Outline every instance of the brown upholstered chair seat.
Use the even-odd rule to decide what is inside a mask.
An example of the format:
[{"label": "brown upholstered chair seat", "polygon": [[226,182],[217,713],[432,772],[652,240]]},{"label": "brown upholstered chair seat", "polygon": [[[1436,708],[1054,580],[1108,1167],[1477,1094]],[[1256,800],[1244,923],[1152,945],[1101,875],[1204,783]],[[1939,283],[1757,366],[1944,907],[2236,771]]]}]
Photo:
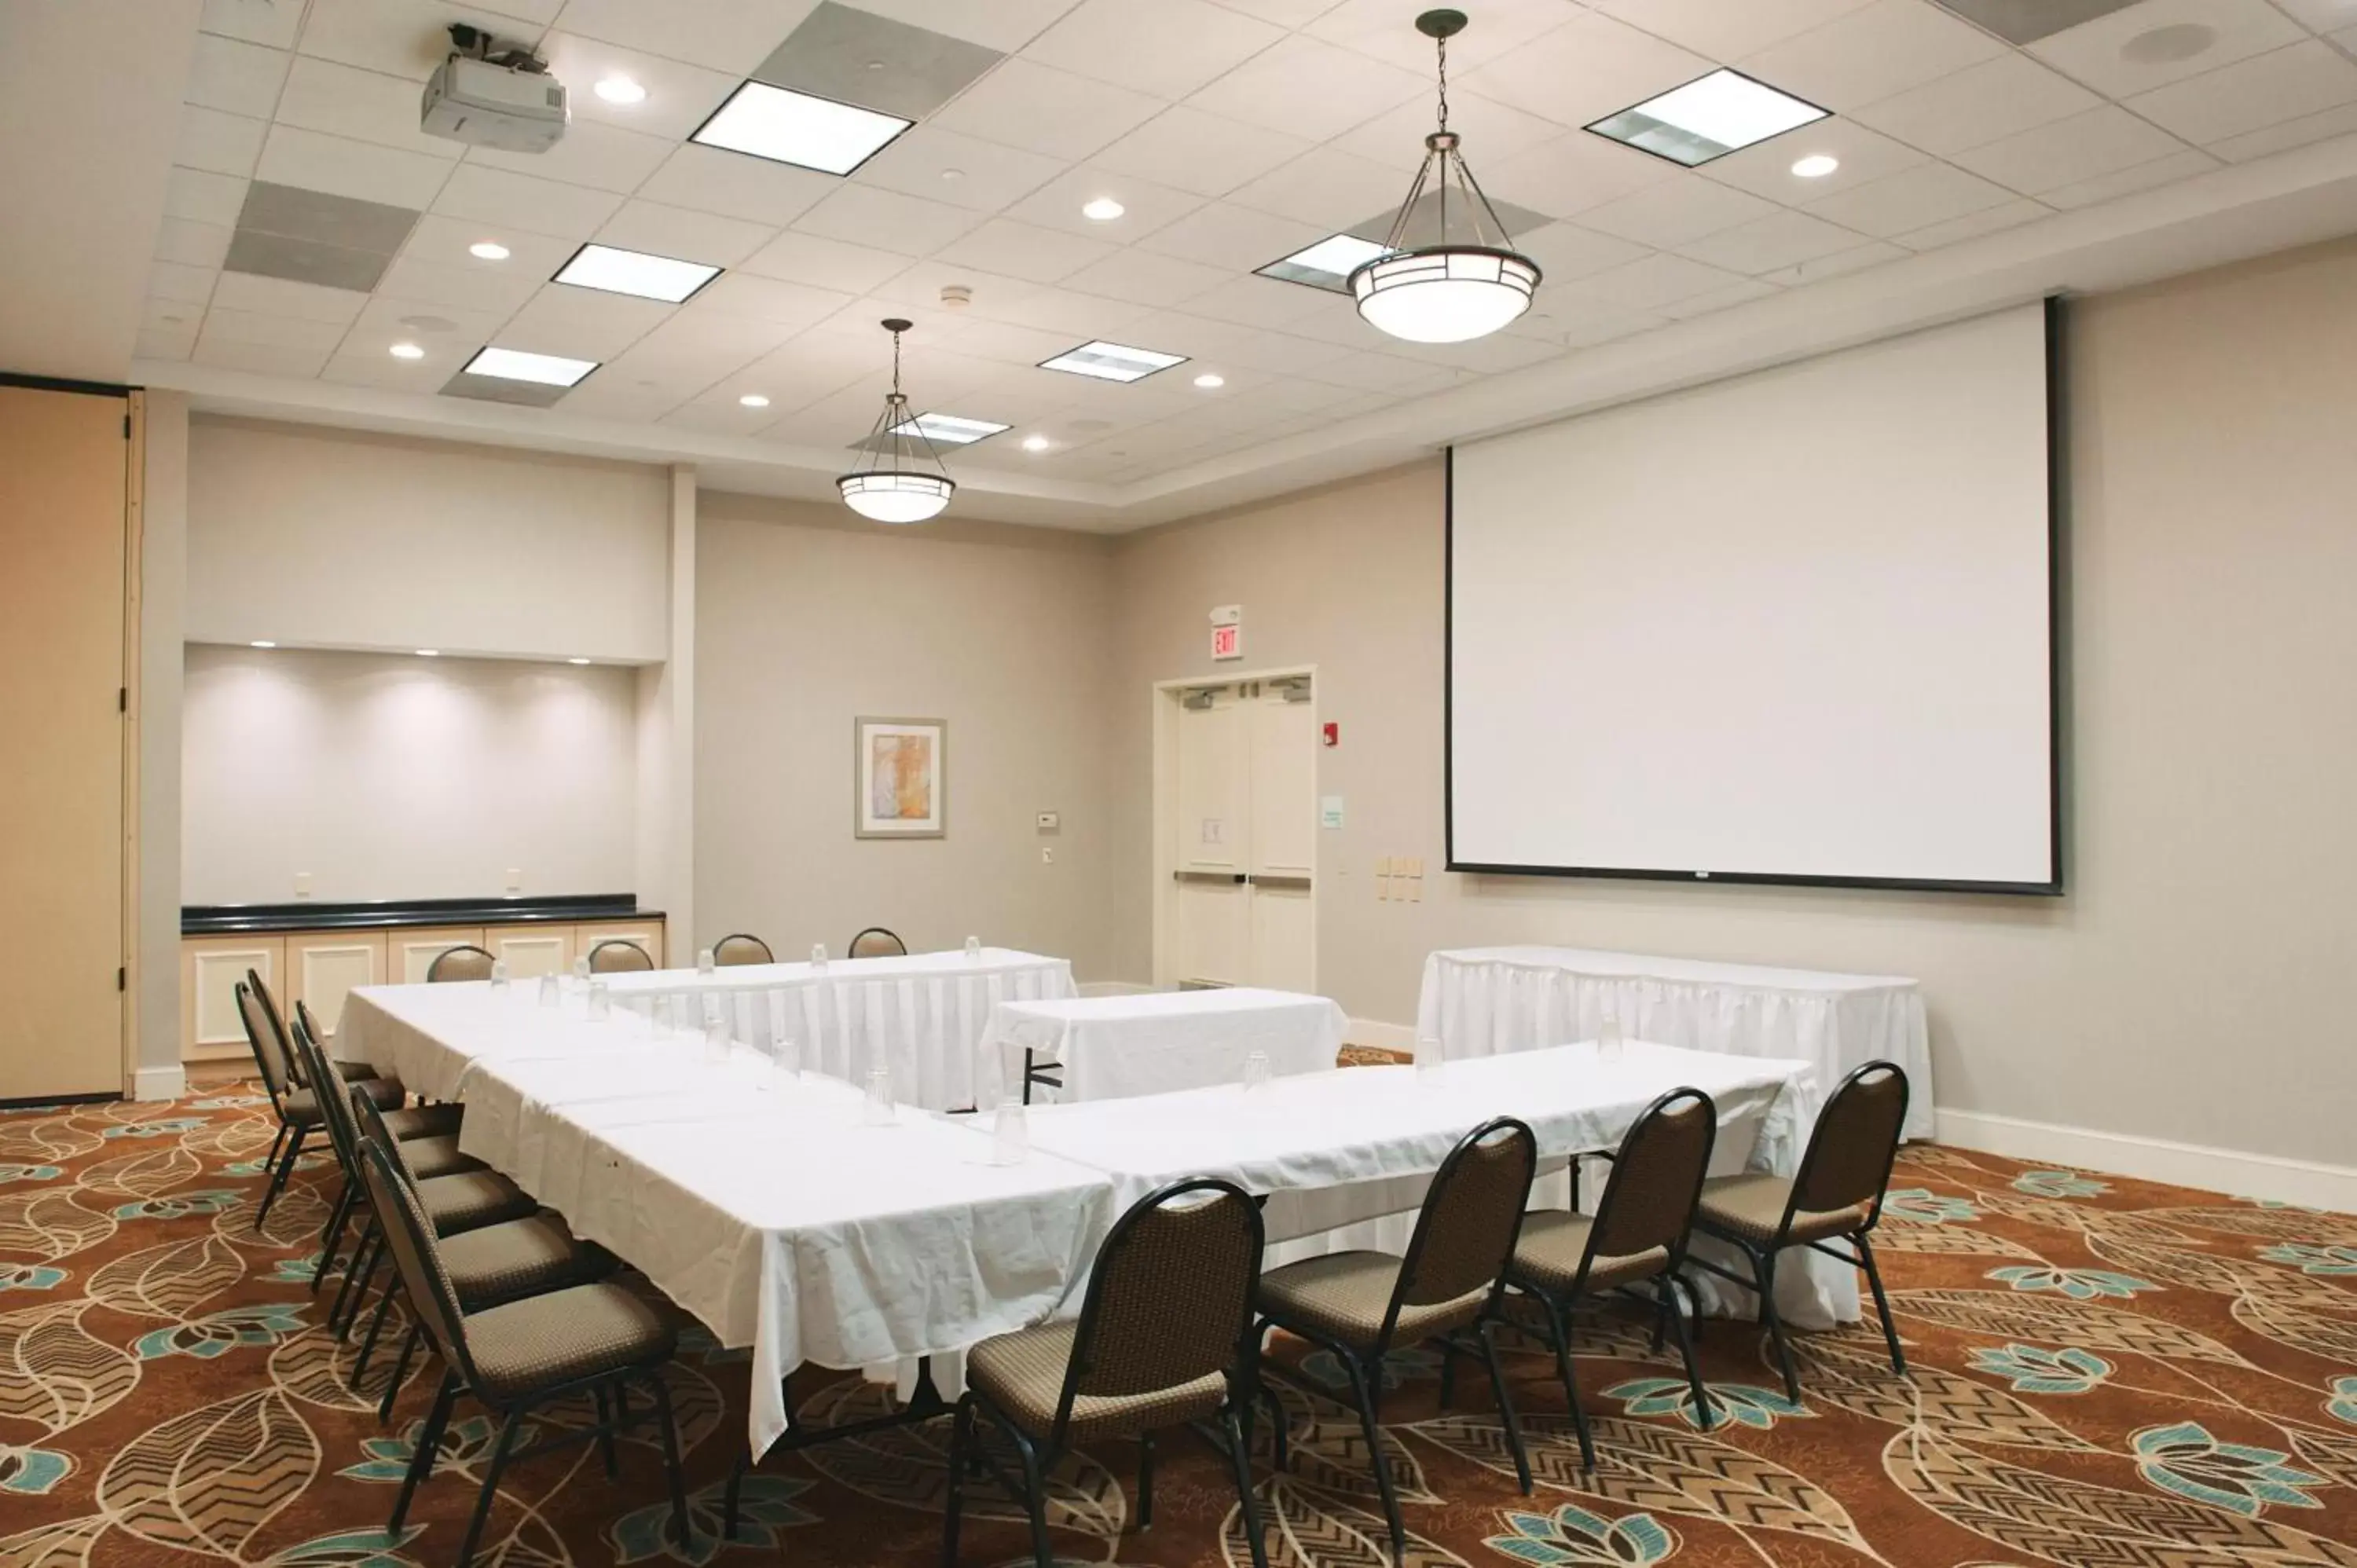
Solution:
[{"label": "brown upholstered chair seat", "polygon": [[467,1314],[463,1323],[468,1350],[480,1380],[478,1391],[495,1397],[518,1397],[581,1379],[629,1368],[652,1366],[672,1357],[676,1348],[676,1331],[633,1293],[612,1283],[592,1283],[557,1291]]},{"label": "brown upholstered chair seat", "polygon": [[546,1215],[482,1227],[441,1239],[437,1249],[463,1308],[472,1313],[522,1297],[586,1282],[613,1266],[610,1254],[577,1240],[557,1217]]},{"label": "brown upholstered chair seat", "polygon": [[[1078,1325],[1067,1319],[998,1337],[973,1347],[968,1359],[967,1380],[1035,1437],[1045,1438],[1052,1430]],[[1228,1390],[1224,1374],[1213,1372],[1171,1387],[1126,1395],[1075,1395],[1067,1433],[1071,1441],[1084,1441],[1102,1436],[1125,1435],[1211,1417],[1218,1412]]]},{"label": "brown upholstered chair seat", "polygon": [[[321,1125],[320,1113],[314,1090],[309,1088],[289,1089],[285,1098],[287,1120],[299,1126],[315,1127]],[[359,1089],[382,1111],[390,1111],[400,1106],[406,1092],[397,1079],[370,1078],[353,1081],[351,1087]]]},{"label": "brown upholstered chair seat", "polygon": [[487,1225],[529,1218],[537,1211],[537,1203],[504,1177],[486,1169],[417,1180],[414,1188],[420,1204],[433,1224],[437,1238],[447,1238]]},{"label": "brown upholstered chair seat", "polygon": [[[1286,1326],[1299,1326],[1355,1348],[1372,1348],[1377,1341],[1398,1280],[1402,1258],[1380,1251],[1351,1251],[1303,1260],[1261,1274],[1256,1300],[1259,1311]],[[1410,1344],[1472,1324],[1491,1294],[1491,1284],[1485,1280],[1480,1287],[1448,1302],[1401,1305],[1393,1344]]]},{"label": "brown upholstered chair seat", "polygon": [[[1697,1218],[1706,1228],[1720,1230],[1763,1247],[1776,1244],[1793,1185],[1789,1177],[1765,1174],[1749,1174],[1710,1179],[1704,1184]],[[1821,1240],[1856,1230],[1867,1223],[1870,1205],[1864,1204],[1824,1212],[1795,1212],[1790,1230],[1782,1233],[1788,1245]]]},{"label": "brown upholstered chair seat", "polygon": [[366,1062],[348,1060],[337,1060],[332,1063],[335,1071],[347,1082],[379,1078],[382,1076],[373,1065]]},{"label": "brown upholstered chair seat", "polygon": [[403,1140],[400,1149],[401,1156],[415,1179],[422,1180],[486,1169],[484,1163],[460,1152],[455,1136],[445,1135]]},{"label": "brown upholstered chair seat", "polygon": [[426,1106],[406,1107],[383,1111],[383,1118],[387,1130],[398,1140],[405,1142],[414,1139],[455,1135],[459,1130],[463,1107],[453,1102]]},{"label": "brown upholstered chair seat", "polygon": [[[1516,1277],[1526,1277],[1544,1286],[1568,1291],[1577,1279],[1593,1225],[1591,1216],[1563,1211],[1534,1211],[1524,1216],[1512,1261]],[[1603,1292],[1653,1276],[1667,1265],[1670,1252],[1664,1246],[1623,1257],[1598,1257],[1590,1263],[1585,1287],[1588,1292]]]}]

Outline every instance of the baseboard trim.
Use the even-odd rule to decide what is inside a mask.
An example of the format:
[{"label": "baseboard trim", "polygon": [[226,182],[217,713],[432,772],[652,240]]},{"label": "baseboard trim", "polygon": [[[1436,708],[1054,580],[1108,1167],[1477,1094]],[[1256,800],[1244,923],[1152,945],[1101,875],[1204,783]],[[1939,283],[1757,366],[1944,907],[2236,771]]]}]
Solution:
[{"label": "baseboard trim", "polygon": [[1412,1053],[1415,1045],[1415,1032],[1413,1026],[1366,1019],[1352,1018],[1348,1021],[1346,1041],[1351,1045]]},{"label": "baseboard trim", "polygon": [[186,1072],[182,1066],[177,1064],[167,1067],[139,1069],[135,1071],[132,1098],[140,1101],[167,1101],[181,1097],[187,1090]]},{"label": "baseboard trim", "polygon": [[2040,1161],[2155,1182],[2346,1212],[2357,1212],[2357,1168],[1969,1112],[1943,1109],[1937,1112],[1937,1142],[1963,1148],[1979,1150],[2015,1159]]}]

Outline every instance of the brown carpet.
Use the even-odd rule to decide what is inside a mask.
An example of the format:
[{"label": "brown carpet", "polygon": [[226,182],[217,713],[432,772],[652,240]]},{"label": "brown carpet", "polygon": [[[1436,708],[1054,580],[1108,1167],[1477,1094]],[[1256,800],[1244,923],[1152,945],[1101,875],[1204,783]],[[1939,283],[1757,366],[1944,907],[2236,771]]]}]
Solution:
[{"label": "brown carpet", "polygon": [[[1397,1358],[1385,1444],[1419,1564],[1816,1565],[2357,1565],[2357,1219],[1923,1146],[1902,1160],[1882,1249],[1914,1377],[1893,1377],[1873,1326],[1804,1339],[1804,1402],[1786,1402],[1754,1328],[1717,1321],[1706,1332],[1706,1374],[1733,1418],[1706,1434],[1689,1418],[1673,1357],[1650,1354],[1636,1317],[1590,1321],[1577,1368],[1603,1454],[1597,1474],[1582,1477],[1550,1359],[1518,1343],[1507,1360],[1539,1476],[1534,1497],[1518,1495],[1482,1379],[1461,1378],[1456,1410],[1440,1412],[1432,1356]],[[452,1560],[491,1434],[466,1402],[401,1541],[382,1531],[432,1380],[414,1370],[389,1426],[344,1385],[353,1350],[331,1342],[307,1282],[333,1173],[318,1155],[258,1234],[250,1224],[272,1123],[250,1085],[157,1103],[0,1113],[0,1566],[113,1564],[385,1565]],[[689,1561],[918,1564],[937,1562],[945,1422],[770,1462],[750,1481],[745,1539],[723,1552],[713,1538],[719,1488],[742,1434],[747,1360],[697,1335],[670,1377],[683,1414],[698,1539]],[[1109,1443],[1067,1463],[1053,1483],[1057,1551],[1067,1563],[1243,1563],[1228,1473],[1216,1455],[1185,1433],[1164,1437],[1151,1530],[1134,1531],[1135,1447]],[[610,1482],[587,1444],[510,1469],[479,1560],[516,1565],[635,1563],[681,1555],[661,1534],[663,1489],[652,1432],[640,1430]],[[1387,1558],[1362,1443],[1329,1364],[1278,1345],[1296,1457],[1289,1474],[1255,1470],[1277,1565],[1373,1568]],[[986,1492],[970,1505],[962,1562],[981,1566],[1027,1559],[1017,1514]],[[810,1378],[794,1390],[804,1420],[823,1421],[878,1407],[857,1380]]]}]

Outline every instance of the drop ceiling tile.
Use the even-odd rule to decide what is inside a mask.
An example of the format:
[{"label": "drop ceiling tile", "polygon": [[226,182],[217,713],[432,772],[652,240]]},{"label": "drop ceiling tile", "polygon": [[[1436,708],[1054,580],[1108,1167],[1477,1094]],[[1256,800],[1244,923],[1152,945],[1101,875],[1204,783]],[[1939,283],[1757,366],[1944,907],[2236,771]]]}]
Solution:
[{"label": "drop ceiling tile", "polygon": [[635,425],[654,424],[694,393],[653,391],[612,379],[620,367],[619,361],[606,366],[568,392],[564,403],[567,415]]},{"label": "drop ceiling tile", "polygon": [[536,233],[584,241],[608,220],[623,203],[619,194],[508,172],[464,160],[454,169],[429,210],[442,216],[479,223],[503,225]]},{"label": "drop ceiling tile", "polygon": [[[453,22],[465,22],[487,29],[504,45],[510,39],[528,45],[539,38],[543,26],[516,16],[470,5],[444,4],[442,0],[310,0],[308,15],[296,47],[298,54],[397,77],[421,86],[452,49],[447,29]],[[524,8],[524,0],[503,0],[509,13]]]},{"label": "drop ceiling tile", "polygon": [[1713,314],[1782,292],[1779,285],[1763,278],[1751,278],[1728,287],[1693,296],[1662,306],[1661,313],[1675,321]]},{"label": "drop ceiling tile", "polygon": [[306,56],[296,56],[287,75],[275,118],[276,124],[425,156],[447,165],[466,150],[461,143],[425,134],[420,128],[420,88],[414,81]]},{"label": "drop ceiling tile", "polygon": [[940,251],[942,260],[1038,283],[1054,283],[1094,262],[1112,254],[1117,248],[1110,242],[1004,219],[993,219]]},{"label": "drop ceiling tile", "polygon": [[236,177],[176,167],[167,175],[165,210],[169,218],[222,226],[235,225],[244,202],[249,181]]},{"label": "drop ceiling tile", "polygon": [[1586,13],[1515,50],[1463,75],[1464,88],[1573,130],[1706,73],[1716,62],[1600,14]]},{"label": "drop ceiling tile", "polygon": [[[1479,179],[1495,163],[1550,142],[1564,134],[1561,125],[1469,91],[1453,91],[1450,103],[1450,128],[1461,135],[1461,151]],[[1331,146],[1392,168],[1401,184],[1392,204],[1405,198],[1405,181],[1421,165],[1426,152],[1425,138],[1436,129],[1436,105],[1426,91],[1335,138]]]},{"label": "drop ceiling tile", "polygon": [[1082,293],[1064,285],[1042,288],[993,312],[994,319],[1064,332],[1076,343],[1102,338],[1125,341],[1121,336],[1134,321],[1148,313],[1147,308],[1135,303]]},{"label": "drop ceiling tile", "polygon": [[269,119],[274,113],[291,56],[285,51],[212,34],[200,32],[195,38],[185,100],[199,106],[254,118]]},{"label": "drop ceiling tile", "polygon": [[2357,106],[2348,106],[2287,122],[2213,144],[2207,150],[2231,162],[2243,162],[2323,140],[2357,132]]},{"label": "drop ceiling tile", "polygon": [[1945,156],[2097,107],[2101,98],[2025,54],[2010,51],[1851,112],[1856,120],[1932,154]]},{"label": "drop ceiling tile", "polygon": [[1177,100],[1199,90],[1286,37],[1280,28],[1200,0],[1085,0],[1024,48],[1023,54],[1033,60],[1164,99]]},{"label": "drop ceiling tile", "polygon": [[1744,281],[1739,274],[1663,252],[1576,282],[1565,288],[1564,295],[1572,301],[1620,312],[1656,312],[1678,300],[1727,287]]},{"label": "drop ceiling tile", "polygon": [[875,288],[911,266],[908,256],[816,236],[788,231],[779,236],[742,261],[737,270],[856,294]]},{"label": "drop ceiling tile", "polygon": [[1779,210],[1760,219],[1675,247],[1682,255],[1737,273],[1758,275],[1856,247],[1863,236],[1801,211]]},{"label": "drop ceiling tile", "polygon": [[1340,295],[1297,284],[1248,274],[1230,279],[1186,303],[1186,313],[1241,326],[1296,330],[1302,322],[1328,314],[1330,306],[1349,313],[1352,307]]},{"label": "drop ceiling tile", "polygon": [[224,338],[208,330],[200,334],[190,359],[199,363],[253,373],[307,380],[316,378],[328,358],[329,349],[314,349],[287,345],[274,345]]},{"label": "drop ceiling tile", "polygon": [[1151,252],[1245,273],[1286,256],[1328,235],[1317,226],[1220,201],[1204,207],[1139,242],[1141,247]]},{"label": "drop ceiling tile", "polygon": [[225,258],[234,230],[227,226],[167,217],[160,225],[156,260],[210,269],[219,269]]},{"label": "drop ceiling tile", "polygon": [[467,153],[467,163],[550,180],[623,193],[638,190],[676,150],[675,143],[601,122],[576,117],[557,145],[542,154],[519,154],[476,146]]},{"label": "drop ceiling tile", "polygon": [[1759,80],[1835,113],[1846,113],[1953,73],[2007,51],[2005,44],[1923,0],[1878,0],[1818,27],[1741,59],[1740,68]]},{"label": "drop ceiling tile", "polygon": [[479,345],[468,344],[463,352],[437,354],[429,349],[426,358],[412,361],[394,358],[387,352],[389,343],[357,344],[348,341],[332,355],[319,371],[318,379],[333,384],[367,387],[431,395],[436,393],[463,366]]},{"label": "drop ceiling tile", "polygon": [[1099,166],[1208,197],[1222,196],[1308,150],[1308,141],[1247,125],[1182,106],[1175,106],[1105,148],[1092,160]]},{"label": "drop ceiling tile", "polygon": [[1000,53],[958,38],[885,17],[830,0],[823,0],[751,73],[754,80],[777,87],[856,105],[917,123],[927,118],[999,61]]},{"label": "drop ceiling tile", "polygon": [[2318,33],[2330,33],[2345,27],[2357,25],[2357,0],[2277,0],[2277,4],[2296,19]]},{"label": "drop ceiling tile", "polygon": [[[2070,28],[2029,46],[2032,54],[2109,97],[2119,100],[2299,41],[2304,35],[2299,27],[2265,0],[2144,0],[2139,4]],[[2180,40],[2193,50],[2172,47]]]},{"label": "drop ceiling tile", "polygon": [[2159,186],[2174,184],[2222,166],[2217,158],[2195,149],[2185,149],[2161,158],[2100,175],[2074,184],[2040,192],[2040,199],[2048,205],[2065,209],[2091,206]]},{"label": "drop ceiling tile", "polygon": [[864,0],[860,8],[895,20],[942,33],[1001,51],[1020,49],[1073,7],[1076,0],[993,0],[978,6],[970,0]]},{"label": "drop ceiling tile", "polygon": [[1304,220],[1338,232],[1349,229],[1405,199],[1409,177],[1393,166],[1352,155],[1335,146],[1321,146],[1234,190],[1228,199],[1235,204],[1282,216]]},{"label": "drop ceiling tile", "polygon": [[429,350],[426,363],[441,365],[443,377],[461,367],[478,349],[496,336],[513,312],[503,310],[472,308],[400,296],[382,290],[369,298],[350,327],[339,352],[347,354],[364,351],[385,356],[393,342],[412,342]]},{"label": "drop ceiling tile", "polygon": [[1566,222],[1557,222],[1514,236],[1515,248],[1541,265],[1544,283],[1566,282],[1622,265],[1645,256],[1648,247]]},{"label": "drop ceiling tile", "polygon": [[[667,388],[690,376],[700,377],[683,391],[698,391],[718,378],[769,353],[795,336],[798,329],[791,322],[764,316],[746,316],[714,307],[699,296],[649,332],[613,362],[616,369],[660,376]],[[783,313],[787,302],[780,298],[764,303],[772,313]]]},{"label": "drop ceiling tile", "polygon": [[679,313],[702,321],[722,317],[742,317],[799,329],[813,326],[839,311],[855,296],[844,292],[813,286],[801,283],[732,272],[712,281],[690,304],[696,308]]},{"label": "drop ceiling tile", "polygon": [[552,284],[544,285],[495,336],[499,345],[533,352],[603,361],[613,359],[679,308],[668,304],[604,292]]},{"label": "drop ceiling tile", "polygon": [[1918,252],[1960,242],[2050,216],[2053,209],[2029,198],[2018,199],[1895,236],[1895,242]]},{"label": "drop ceiling tile", "polygon": [[1785,287],[1796,287],[1907,257],[1910,252],[1895,244],[1878,240],[1860,246],[1778,270],[1764,275],[1761,281]]},{"label": "drop ceiling tile", "polygon": [[[529,231],[501,223],[485,222],[429,213],[418,218],[402,252],[403,257],[500,277],[526,276],[535,287],[562,266],[579,247],[576,240]],[[503,261],[488,261],[471,255],[469,247],[483,241],[506,245],[511,253]]]},{"label": "drop ceiling tile", "polygon": [[1493,200],[1506,201],[1555,218],[1565,218],[1671,179],[1682,172],[1669,162],[1583,130],[1572,132],[1522,155],[1480,166],[1477,177]]},{"label": "drop ceiling tile", "polygon": [[1360,53],[1299,35],[1285,38],[1195,92],[1188,101],[1190,107],[1225,118],[1314,141],[1325,141],[1409,102],[1429,102],[1433,91],[1431,77],[1381,62]]},{"label": "drop ceiling tile", "polygon": [[1765,217],[1777,210],[1776,204],[1731,187],[1686,172],[1672,179],[1591,209],[1579,215],[1580,226],[1659,249],[1675,248],[1711,233]]},{"label": "drop ceiling tile", "polygon": [[199,15],[199,30],[281,49],[290,48],[301,25],[305,10],[303,0],[204,0]]},{"label": "drop ceiling tile", "polygon": [[148,293],[151,297],[189,303],[200,307],[208,302],[220,273],[214,269],[159,261],[150,265]]},{"label": "drop ceiling tile", "polygon": [[1007,59],[930,118],[929,125],[1069,161],[1084,158],[1144,123],[1165,106],[1156,98],[1018,57]]},{"label": "drop ceiling tile", "polygon": [[297,238],[247,225],[236,231],[224,262],[224,272],[252,274],[360,292],[371,291],[380,283],[392,260],[387,252],[358,249],[325,242]]},{"label": "drop ceiling tile", "polygon": [[1227,270],[1133,248],[1126,248],[1063,279],[1066,287],[1146,306],[1160,307],[1178,306],[1227,281],[1232,274]]},{"label": "drop ceiling tile", "polygon": [[2130,99],[2126,107],[2189,141],[2205,145],[2357,102],[2357,63],[2322,40],[2315,39],[2273,51]]},{"label": "drop ceiling tile", "polygon": [[370,296],[358,292],[246,274],[228,273],[219,281],[210,303],[215,310],[230,309],[341,328],[350,326]]},{"label": "drop ceiling tile", "polygon": [[[1093,166],[1083,166],[1066,172],[1006,209],[1006,217],[1118,244],[1132,242],[1204,206],[1205,198]],[[1125,208],[1120,217],[1108,220],[1091,220],[1082,209],[1098,198],[1112,198]]]},{"label": "drop ceiling tile", "polygon": [[1632,337],[1668,324],[1668,317],[1649,313],[1609,313],[1594,315],[1570,327],[1555,339],[1567,349],[1574,349],[1595,347]]},{"label": "drop ceiling tile", "polygon": [[[1436,59],[1433,42],[1414,29],[1413,19],[1423,6],[1396,0],[1344,0],[1325,9],[1300,29],[1314,38],[1348,48],[1430,79]],[[1471,25],[1450,42],[1451,67],[1466,71],[1516,49],[1569,22],[1577,13],[1560,0],[1484,0],[1467,8]]]},{"label": "drop ceiling tile", "polygon": [[1953,161],[1967,170],[2029,196],[2145,164],[2182,150],[2182,143],[2120,106],[2108,105],[1958,154]]},{"label": "drop ceiling tile", "polygon": [[1069,335],[1047,329],[980,320],[961,330],[952,341],[958,354],[989,360],[1030,367],[1073,346]]},{"label": "drop ceiling tile", "polygon": [[896,139],[861,166],[854,178],[859,182],[981,212],[996,212],[1031,193],[1064,169],[1060,160],[920,124]]},{"label": "drop ceiling tile", "polygon": [[188,302],[151,295],[143,301],[140,326],[143,329],[171,333],[187,332],[192,338],[204,313],[204,306]]},{"label": "drop ceiling tile", "polygon": [[1951,166],[1932,162],[1813,202],[1806,210],[1828,220],[1878,238],[1886,238],[2007,203],[2015,193]]},{"label": "drop ceiling tile", "polygon": [[[1799,206],[1925,163],[1926,156],[1916,148],[1844,118],[1831,118],[1723,156],[1695,171],[1705,178],[1737,187],[1781,205]],[[1806,178],[1793,173],[1793,166],[1803,157],[1819,155],[1835,156],[1841,166],[1829,175]]]},{"label": "drop ceiling tile", "polygon": [[592,237],[600,244],[723,267],[734,267],[776,235],[775,226],[741,220],[644,200],[630,199]]},{"label": "drop ceiling tile", "polygon": [[[571,111],[576,124],[586,118],[626,130],[680,143],[705,123],[738,86],[741,78],[576,34],[561,31],[550,33],[540,47],[553,75],[568,85]],[[596,84],[610,76],[627,77],[645,90],[646,97],[633,104],[609,103],[594,91]]]},{"label": "drop ceiling tile", "polygon": [[256,166],[256,179],[414,210],[431,204],[457,166],[442,156],[400,150],[281,124],[272,127]]},{"label": "drop ceiling tile", "polygon": [[[1006,321],[1006,312],[1047,285],[959,263],[945,253],[910,265],[882,285],[866,292],[867,296],[940,313],[942,330],[963,333],[980,321]],[[962,306],[951,306],[943,298],[945,288],[953,285],[967,290],[967,303]]]},{"label": "drop ceiling tile", "polygon": [[[1120,340],[1210,363],[1239,365],[1247,369],[1297,375],[1314,373],[1315,367],[1333,362],[1352,350],[1347,346],[1232,324],[1174,311],[1146,314],[1125,324]],[[1117,408],[1143,401],[1111,394],[1146,392],[1157,383],[1151,380],[1125,388],[1108,383],[1094,393],[1103,408]],[[1191,375],[1170,382],[1169,391],[1190,390]]]},{"label": "drop ceiling tile", "polygon": [[816,0],[668,0],[657,6],[641,0],[569,0],[561,16],[565,31],[741,77],[750,74],[816,7]]},{"label": "drop ceiling tile", "polygon": [[173,162],[179,166],[241,177],[251,177],[269,124],[264,121],[190,105],[183,105],[179,133],[175,144]]},{"label": "drop ceiling tile", "polygon": [[775,226],[789,223],[844,183],[838,177],[723,149],[686,144],[678,147],[635,192],[640,198]]},{"label": "drop ceiling tile", "polygon": [[377,285],[378,295],[418,303],[491,312],[503,319],[533,295],[554,269],[517,269],[512,263],[498,265],[475,262],[448,263],[425,260],[415,253],[395,259]]},{"label": "drop ceiling tile", "polygon": [[135,336],[134,359],[140,360],[177,362],[188,360],[196,341],[197,330],[192,325],[169,328],[141,328]]},{"label": "drop ceiling tile", "polygon": [[981,223],[982,215],[959,208],[858,183],[837,182],[837,188],[796,219],[793,227],[801,231],[915,256],[930,255]]},{"label": "drop ceiling tile", "polygon": [[746,408],[737,403],[736,393],[711,393],[682,403],[662,416],[658,423],[671,428],[697,430],[717,435],[749,437],[759,430],[775,422],[773,408]]},{"label": "drop ceiling tile", "polygon": [[1714,60],[1733,61],[1862,8],[1871,0],[1745,0],[1732,5],[1724,0],[1591,0],[1595,9]]},{"label": "drop ceiling tile", "polygon": [[1409,358],[1480,374],[1499,374],[1559,357],[1562,351],[1555,344],[1536,338],[1501,332],[1458,344],[1411,346]]}]

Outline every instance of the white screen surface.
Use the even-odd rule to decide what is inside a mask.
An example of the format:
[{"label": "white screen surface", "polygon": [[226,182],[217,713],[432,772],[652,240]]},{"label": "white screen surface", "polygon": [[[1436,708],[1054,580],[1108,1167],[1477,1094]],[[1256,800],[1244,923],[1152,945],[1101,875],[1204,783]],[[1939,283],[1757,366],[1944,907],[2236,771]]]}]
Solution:
[{"label": "white screen surface", "polygon": [[2047,345],[2043,306],[2030,306],[1462,446],[1450,467],[1449,861],[1460,868],[2050,888],[2058,880],[2053,829]]}]

